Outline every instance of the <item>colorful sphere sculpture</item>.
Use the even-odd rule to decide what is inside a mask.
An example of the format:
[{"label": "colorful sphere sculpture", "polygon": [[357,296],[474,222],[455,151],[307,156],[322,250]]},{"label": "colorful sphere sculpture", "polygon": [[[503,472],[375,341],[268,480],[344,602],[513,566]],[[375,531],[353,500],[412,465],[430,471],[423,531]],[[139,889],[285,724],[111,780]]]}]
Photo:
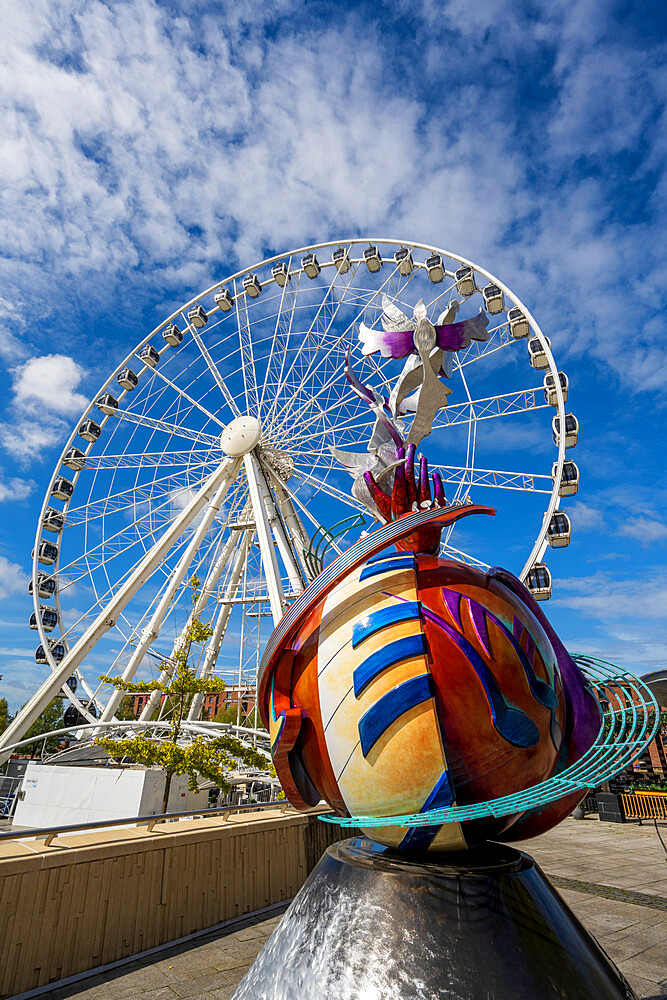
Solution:
[{"label": "colorful sphere sculpture", "polygon": [[[485,572],[423,551],[436,548],[442,527],[462,517],[494,510],[473,506],[447,508],[438,492],[427,508],[401,513],[395,497],[405,490],[402,471],[394,483],[394,516],[390,522],[350,548],[310,584],[273,633],[265,653],[260,686],[260,712],[271,734],[274,764],[289,800],[299,808],[309,808],[324,798],[339,815],[394,816],[480,802],[526,789],[570,767],[591,747],[600,728],[600,708],[583,675],[560,642],[534,600],[519,580],[500,568]],[[387,826],[373,828],[374,839],[403,850],[461,850],[489,837],[511,840],[538,834],[562,820],[585,794],[581,791],[519,815],[407,828]],[[381,507],[377,485],[369,478],[369,488]]]}]

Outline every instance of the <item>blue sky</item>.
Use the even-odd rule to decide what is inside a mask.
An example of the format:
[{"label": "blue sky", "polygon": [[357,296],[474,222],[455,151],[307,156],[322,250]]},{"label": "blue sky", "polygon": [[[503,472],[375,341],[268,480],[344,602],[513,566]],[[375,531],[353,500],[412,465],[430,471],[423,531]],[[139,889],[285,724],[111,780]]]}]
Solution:
[{"label": "blue sky", "polygon": [[582,425],[575,457],[583,474],[579,496],[566,507],[573,520],[573,544],[552,565],[556,584],[547,611],[568,646],[646,671],[665,665],[667,516],[664,313],[667,266],[664,249],[667,147],[665,10],[654,4],[461,2],[203,4],[34,2],[3,6],[4,65],[0,70],[4,131],[0,152],[1,213],[0,350],[5,391],[0,399],[0,611],[1,691],[16,708],[42,677],[34,662],[27,580],[37,514],[60,448],[89,398],[129,349],[178,304],[223,275],[264,256],[315,241],[375,232],[435,244],[471,258],[500,276],[532,309],[572,382],[571,404]]}]

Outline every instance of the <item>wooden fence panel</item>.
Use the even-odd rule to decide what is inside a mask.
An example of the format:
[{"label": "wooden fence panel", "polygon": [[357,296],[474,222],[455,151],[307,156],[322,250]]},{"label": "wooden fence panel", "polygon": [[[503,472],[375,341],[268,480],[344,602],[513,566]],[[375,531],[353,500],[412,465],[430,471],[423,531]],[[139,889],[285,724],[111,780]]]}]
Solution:
[{"label": "wooden fence panel", "polygon": [[47,847],[32,840],[29,849],[14,841],[0,846],[0,1000],[125,958],[293,897],[328,845],[342,838],[340,828],[320,822],[314,814],[262,813],[226,821],[209,819],[159,825],[149,834],[143,827],[56,839]]}]

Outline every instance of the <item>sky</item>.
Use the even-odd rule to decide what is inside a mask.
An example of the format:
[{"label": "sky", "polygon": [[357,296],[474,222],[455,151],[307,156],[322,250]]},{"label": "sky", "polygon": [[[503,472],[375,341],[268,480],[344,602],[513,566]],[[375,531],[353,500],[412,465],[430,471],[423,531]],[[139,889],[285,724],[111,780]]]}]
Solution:
[{"label": "sky", "polygon": [[0,88],[4,132],[0,148],[0,357],[4,390],[0,400],[0,691],[16,709],[43,677],[35,662],[27,585],[35,527],[45,489],[68,433],[94,392],[127,352],[171,310],[222,275],[289,248],[346,236],[390,235],[450,249],[498,274],[532,310],[571,380],[571,405],[582,425],[576,455],[582,478],[579,494],[568,506],[574,539],[559,562],[547,612],[568,648],[603,657],[642,672],[665,666],[667,601],[667,481],[665,465],[667,355],[664,345],[667,116],[665,112],[667,9],[656,4],[587,0],[542,4],[490,0],[432,3],[265,2],[187,3],[9,0],[4,4]]}]

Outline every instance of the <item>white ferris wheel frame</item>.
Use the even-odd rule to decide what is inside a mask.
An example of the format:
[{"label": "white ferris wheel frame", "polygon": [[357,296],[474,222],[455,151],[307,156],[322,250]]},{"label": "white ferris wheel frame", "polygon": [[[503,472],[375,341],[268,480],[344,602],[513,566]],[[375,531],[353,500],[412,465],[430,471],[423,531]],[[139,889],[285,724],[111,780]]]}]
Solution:
[{"label": "white ferris wheel frame", "polygon": [[[226,458],[142,559],[71,649],[64,635],[65,655],[60,662],[55,661],[41,617],[37,582],[40,571],[38,553],[46,510],[51,505],[53,483],[62,475],[65,456],[74,443],[81,423],[93,416],[102,430],[112,417],[94,410],[98,398],[113,385],[119,405],[131,390],[118,391],[117,376],[135,360],[139,352],[172,323],[220,289],[234,284],[239,338],[243,338],[238,300],[247,308],[246,292],[235,284],[246,275],[262,271],[262,289],[276,280],[267,269],[277,262],[289,260],[291,277],[305,270],[293,264],[304,255],[331,248],[344,247],[399,246],[441,256],[468,267],[498,287],[509,302],[504,311],[517,306],[529,322],[531,336],[538,339],[548,364],[544,371],[553,375],[557,413],[563,433],[559,433],[549,501],[540,528],[519,577],[525,579],[531,567],[542,560],[548,545],[547,530],[560,501],[559,487],[565,460],[565,409],[563,391],[550,344],[529,309],[503,282],[485,268],[460,255],[429,244],[381,237],[364,237],[326,241],[274,255],[219,280],[175,310],[131,350],[101,386],[77,422],[58,459],[39,514],[32,563],[33,603],[39,637],[50,669],[48,677],[0,737],[0,762],[8,756],[8,748],[16,743],[56,693],[61,691],[91,725],[98,721],[65,682],[74,673],[82,685],[90,704],[94,704],[97,695],[77,668],[102,635],[111,628],[126,605],[154,571],[161,557],[205,508],[207,512],[196,529],[133,654],[123,677],[130,680],[159,628],[165,612],[205,534],[241,466],[245,469],[274,625],[280,620],[287,604],[276,560],[276,547],[287,567],[294,595],[299,591],[299,566],[293,552],[290,565],[290,546],[287,529],[280,531],[286,514],[282,499],[269,518],[266,485],[262,483],[262,471],[251,451],[240,459]],[[239,417],[240,411],[195,326],[187,320],[187,330],[191,334],[230,409]],[[466,486],[465,473],[476,471],[492,479],[484,485],[513,489],[512,478],[531,477],[527,474],[469,469],[469,457],[465,466],[450,469],[460,477],[459,490]],[[444,413],[470,410],[468,456],[472,429],[474,466],[474,437],[478,419],[472,403],[495,403],[505,396],[472,401],[461,366],[460,373],[469,399],[446,409]],[[164,422],[119,410],[118,416],[159,429],[170,427]],[[103,708],[99,724],[110,723],[123,692],[116,692]],[[292,534],[307,534],[292,503],[286,508]],[[226,594],[227,608],[231,608],[239,578],[239,553]],[[225,424],[153,368],[163,379],[223,429]],[[225,629],[230,613],[222,611],[216,623],[214,646]],[[64,622],[58,585],[53,598],[59,622]],[[507,394],[508,406],[517,398],[539,390],[524,390]],[[201,707],[201,698],[195,700],[189,717],[193,721]],[[192,432],[193,440],[216,441],[209,435]],[[250,536],[247,529],[239,550],[247,553]],[[58,581],[60,551],[50,573]],[[333,259],[319,263],[322,270],[335,267]],[[62,511],[66,518],[72,496],[64,500]],[[81,470],[75,470],[71,480],[75,490]],[[270,482],[271,490],[281,490],[280,482]],[[84,453],[87,458],[95,444],[89,442]],[[350,257],[350,263],[360,265],[364,259]],[[509,412],[521,412],[538,406],[525,406]],[[150,700],[150,708],[155,708],[157,695]],[[248,345],[252,360],[252,342],[248,333]],[[415,261],[415,268],[425,268],[425,264]],[[498,481],[497,476],[509,477],[505,483]],[[148,705],[140,721],[145,724]],[[145,364],[139,375],[150,367]],[[122,724],[131,728],[131,721]]]}]

